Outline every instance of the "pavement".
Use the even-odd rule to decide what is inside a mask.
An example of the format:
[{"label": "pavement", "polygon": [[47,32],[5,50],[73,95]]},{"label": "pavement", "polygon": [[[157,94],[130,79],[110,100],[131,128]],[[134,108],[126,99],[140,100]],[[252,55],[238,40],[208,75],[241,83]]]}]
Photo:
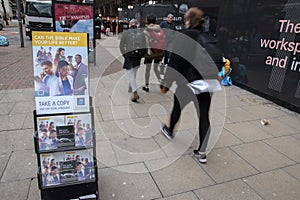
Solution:
[{"label": "pavement", "polygon": [[[216,93],[213,97],[211,112],[212,133],[209,145],[208,163],[200,164],[196,158],[192,156],[192,150],[196,148],[198,143],[196,116],[195,109],[191,103],[187,106],[176,129],[176,136],[172,141],[168,141],[160,132],[159,128],[162,122],[168,121],[168,117],[172,107],[172,95],[170,91],[167,95],[161,94],[153,72],[151,76],[150,92],[146,93],[139,88],[140,99],[138,103],[134,103],[129,100],[127,73],[122,69],[122,58],[118,49],[119,37],[104,37],[97,41],[96,56],[96,65],[89,65],[90,75],[90,94],[93,98],[93,106],[95,110],[96,150],[98,163],[100,200],[179,200],[230,199],[234,200],[247,199],[276,199],[295,200],[300,198],[300,131],[299,114],[277,105],[270,101],[235,86],[223,88],[222,92]],[[37,161],[33,141],[33,119],[32,112],[35,108],[34,101],[32,61],[32,57],[30,41],[26,39],[25,47],[21,48],[17,42],[9,47],[0,47],[0,103],[0,192],[2,200],[35,200],[40,199],[40,195],[36,175],[37,169]],[[142,87],[144,78],[144,66],[139,69],[137,76],[138,86]],[[269,119],[269,125],[261,125],[261,119]],[[16,80],[9,78],[16,76]]]}]

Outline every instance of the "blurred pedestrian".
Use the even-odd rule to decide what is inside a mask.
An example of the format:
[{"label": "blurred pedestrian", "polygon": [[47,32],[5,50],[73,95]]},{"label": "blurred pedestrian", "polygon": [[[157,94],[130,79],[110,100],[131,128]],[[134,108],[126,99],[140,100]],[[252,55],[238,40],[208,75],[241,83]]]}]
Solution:
[{"label": "blurred pedestrian", "polygon": [[131,101],[136,102],[139,98],[137,91],[136,78],[136,74],[141,62],[141,58],[145,55],[145,36],[142,30],[138,29],[139,24],[137,20],[134,19],[129,22],[129,27],[131,28],[127,31],[124,31],[120,42],[120,50],[125,60],[124,61],[123,68],[127,70],[128,75],[129,79],[129,87],[128,92],[132,92]]},{"label": "blurred pedestrian", "polygon": [[[184,52],[188,55],[193,55],[197,59],[196,51],[196,47],[186,45],[188,42],[184,39],[177,37],[174,45],[173,52],[170,58],[169,66],[166,71],[165,78],[161,87],[161,92],[166,93],[174,80],[178,84],[174,96],[174,104],[171,113],[169,126],[163,124],[161,129],[163,134],[169,139],[173,138],[174,127],[180,119],[181,113],[184,108],[189,102],[193,101],[194,105],[195,105],[199,122],[199,148],[193,151],[195,156],[198,156],[200,163],[206,163],[206,148],[210,130],[209,112],[211,100],[210,92],[194,93],[187,84],[197,80],[202,80],[203,78],[199,71],[191,64],[188,59],[176,54],[175,52]],[[202,32],[203,22],[204,24],[203,15],[203,11],[198,8],[190,8],[184,16],[186,29],[182,33],[189,37],[197,42],[198,37]],[[179,72],[181,76],[177,76]]]},{"label": "blurred pedestrian", "polygon": [[116,30],[117,24],[116,20],[113,20],[111,26],[112,26],[112,30],[113,36],[116,36]]},{"label": "blurred pedestrian", "polygon": [[[146,44],[148,48],[146,53],[145,56],[144,64],[146,65],[145,78],[145,86],[141,88],[148,93],[149,91],[149,86],[150,72],[153,61],[154,63],[154,71],[157,78],[160,83],[161,80],[159,67],[161,65],[159,64],[162,60],[164,49],[155,49],[151,48],[153,43],[159,44],[160,43],[166,43],[165,39],[164,37],[164,41],[158,41],[152,42],[154,41],[153,34],[162,35],[163,33],[163,37],[165,36],[163,31],[160,26],[156,23],[156,16],[152,14],[151,14],[146,17],[146,27],[144,31],[144,32],[146,36]],[[155,50],[159,50],[157,52],[153,51]]]},{"label": "blurred pedestrian", "polygon": [[[171,48],[172,50],[172,46],[174,34],[173,30],[174,31],[176,31],[175,25],[173,21],[174,17],[174,15],[172,14],[168,14],[167,19],[166,21],[161,22],[160,27],[163,28],[165,32],[167,43],[167,50],[164,51],[163,63],[164,65],[168,65],[169,61],[170,53]],[[169,30],[166,30],[164,29],[168,29]]]}]

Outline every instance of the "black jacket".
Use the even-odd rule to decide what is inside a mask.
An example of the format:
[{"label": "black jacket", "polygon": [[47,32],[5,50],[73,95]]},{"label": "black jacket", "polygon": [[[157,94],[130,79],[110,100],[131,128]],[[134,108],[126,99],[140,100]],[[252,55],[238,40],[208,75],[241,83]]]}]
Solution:
[{"label": "black jacket", "polygon": [[189,62],[193,60],[198,58],[199,55],[196,55],[197,41],[198,36],[201,32],[200,29],[187,29],[182,31],[182,34],[178,33],[175,39],[176,43],[174,43],[173,51],[172,52],[169,63],[169,67],[167,69],[164,80],[163,85],[169,88],[172,84],[174,80],[178,85],[182,84],[186,84],[195,80],[199,80],[203,79],[203,78],[196,68]]},{"label": "black jacket", "polygon": [[126,47],[127,43],[132,39],[129,36],[130,31],[133,31],[134,28],[136,28],[136,27],[132,27],[128,30],[123,32],[122,35],[120,42],[120,46],[119,47],[122,54],[124,58],[124,61],[123,68],[128,70],[135,67],[139,67],[140,66],[141,58],[135,57],[129,57],[128,52],[126,52]]}]

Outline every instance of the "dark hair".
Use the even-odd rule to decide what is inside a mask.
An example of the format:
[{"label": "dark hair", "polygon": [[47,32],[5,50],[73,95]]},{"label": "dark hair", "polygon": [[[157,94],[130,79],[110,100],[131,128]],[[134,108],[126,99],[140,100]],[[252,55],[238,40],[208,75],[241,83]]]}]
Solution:
[{"label": "dark hair", "polygon": [[147,16],[146,19],[147,24],[155,24],[156,22],[156,16],[153,14],[151,14]]},{"label": "dark hair", "polygon": [[79,59],[82,59],[82,56],[80,54],[76,54],[75,57],[77,56],[81,58]]},{"label": "dark hair", "polygon": [[48,130],[44,128],[40,131],[43,132],[48,132]]},{"label": "dark hair", "polygon": [[51,130],[50,131],[50,135],[55,132],[55,133],[58,132],[54,129],[53,129]]},{"label": "dark hair", "polygon": [[67,61],[63,60],[62,60],[58,62],[58,66],[57,66],[59,70],[62,68],[62,67],[67,66],[69,65]]},{"label": "dark hair", "polygon": [[49,67],[52,67],[53,66],[51,61],[50,61],[46,60],[48,61],[43,61],[41,64],[41,66],[45,65]]},{"label": "dark hair", "polygon": [[193,28],[202,26],[202,25],[204,22],[203,15],[204,17],[204,12],[200,9],[196,7],[193,7],[188,10],[184,16],[185,21],[189,21],[190,23],[190,27]]},{"label": "dark hair", "polygon": [[65,51],[65,49],[63,48],[58,48],[58,52]]}]

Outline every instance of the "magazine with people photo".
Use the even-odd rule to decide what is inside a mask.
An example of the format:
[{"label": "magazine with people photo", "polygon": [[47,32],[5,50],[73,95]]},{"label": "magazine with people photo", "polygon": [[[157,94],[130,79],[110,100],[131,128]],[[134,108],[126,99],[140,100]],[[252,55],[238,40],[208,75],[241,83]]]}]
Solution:
[{"label": "magazine with people photo", "polygon": [[84,181],[88,180],[95,179],[94,164],[93,154],[92,151],[88,151],[87,149],[83,150],[71,151],[64,152],[66,161],[75,161],[75,166],[76,166],[75,170],[76,170],[75,176],[77,181]]},{"label": "magazine with people photo", "polygon": [[36,121],[38,132],[38,136],[37,136],[39,147],[37,148],[41,151],[45,151],[54,150],[58,148],[57,133],[56,127],[62,125],[64,125],[65,121],[64,116],[62,115],[60,116],[53,116],[37,117],[37,123]]},{"label": "magazine with people photo", "polygon": [[57,153],[41,154],[40,155],[41,168],[42,186],[44,187],[49,186],[58,185],[62,183],[61,180],[59,162],[63,160],[64,160],[64,154],[61,152],[55,152]]},{"label": "magazine with people photo", "polygon": [[89,147],[93,146],[93,131],[91,114],[80,114],[76,115],[67,115],[65,116],[65,120],[69,126],[70,124],[74,126],[75,138],[75,147]]}]

